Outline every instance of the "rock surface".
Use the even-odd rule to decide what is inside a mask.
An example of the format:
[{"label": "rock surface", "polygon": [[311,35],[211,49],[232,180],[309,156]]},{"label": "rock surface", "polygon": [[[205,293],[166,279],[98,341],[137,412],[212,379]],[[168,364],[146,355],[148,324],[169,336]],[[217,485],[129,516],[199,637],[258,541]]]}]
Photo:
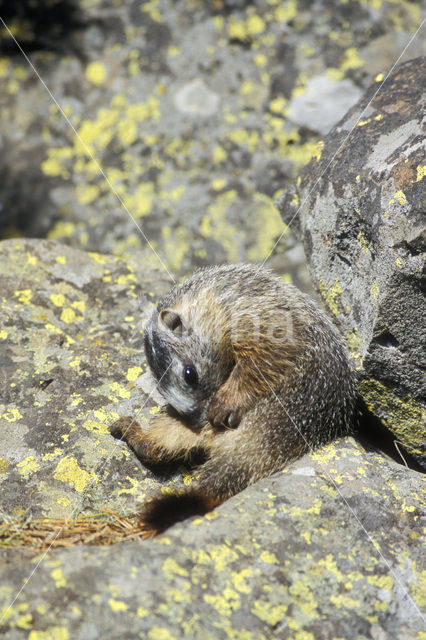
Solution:
[{"label": "rock surface", "polygon": [[424,373],[426,368],[426,265],[426,144],[425,140],[426,82],[426,56],[405,63],[381,86],[373,85],[359,103],[353,107],[327,137],[320,159],[313,159],[302,173],[295,204],[287,196],[279,205],[286,222],[296,215],[303,236],[312,279],[328,307],[345,333],[354,361],[360,370],[360,388],[367,405],[395,436],[396,440],[426,468],[426,389]]},{"label": "rock surface", "polygon": [[[350,2],[291,0],[151,0],[80,0],[15,2],[0,0],[0,12],[57,102],[48,93],[5,29],[1,30],[0,91],[0,238],[22,235],[53,238],[77,248],[125,256],[138,253],[146,242],[134,222],[144,231],[172,272],[187,276],[198,266],[230,261],[263,261],[285,227],[273,204],[274,198],[293,183],[298,171],[308,162],[320,137],[362,93],[376,75],[384,72],[396,60],[422,21],[420,3],[402,0],[354,0]],[[293,263],[287,251],[296,244],[292,236],[279,242],[270,263],[277,272],[290,274],[297,285],[311,290],[304,263]],[[413,57],[424,52],[421,33],[403,55]]]},{"label": "rock surface", "polygon": [[[424,525],[424,477],[364,448],[348,437],[311,454],[239,494],[206,517],[183,522],[154,540],[103,547],[82,546],[39,553],[7,546],[0,554],[0,626],[4,640],[91,640],[109,638],[270,640],[273,636],[285,640],[331,640],[337,638],[419,640],[424,624],[425,563],[420,542]],[[110,256],[86,253],[48,241],[14,240],[0,243],[0,360],[2,373],[0,391],[0,477],[3,517],[23,514],[71,517],[109,507],[130,513],[154,488],[180,479],[160,479],[141,466],[126,446],[110,437],[107,427],[118,415],[136,414],[148,419],[153,399],[146,403],[149,390],[142,350],[141,320],[152,307],[152,300],[170,285],[153,266],[150,253],[131,263]],[[181,469],[184,483],[190,481],[188,471]]]},{"label": "rock surface", "polygon": [[[150,253],[142,263],[133,267],[119,259],[99,254],[79,252],[51,241],[11,240],[0,243],[0,287],[3,301],[0,311],[0,389],[2,510],[10,514],[29,513],[33,515],[62,516],[73,511],[95,510],[105,506],[121,511],[131,509],[153,483],[152,474],[143,470],[132,455],[110,437],[107,426],[121,415],[128,415],[146,405],[147,396],[142,388],[144,367],[142,317],[152,309],[153,285],[157,296],[171,286],[153,266]],[[141,412],[140,419],[147,419],[152,403]],[[135,391],[138,399],[134,406],[131,398]]]},{"label": "rock surface", "polygon": [[355,84],[346,78],[339,81],[333,81],[325,74],[321,76],[316,76],[309,80],[303,93],[294,97],[289,104],[288,118],[299,125],[319,132],[323,135],[327,134],[335,123],[341,119],[347,111],[351,107],[361,98],[362,92]]}]

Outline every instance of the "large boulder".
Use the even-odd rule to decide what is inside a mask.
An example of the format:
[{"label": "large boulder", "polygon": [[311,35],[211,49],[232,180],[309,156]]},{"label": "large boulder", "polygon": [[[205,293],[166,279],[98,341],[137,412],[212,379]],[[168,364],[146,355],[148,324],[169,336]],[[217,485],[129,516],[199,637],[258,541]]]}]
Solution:
[{"label": "large boulder", "polygon": [[[169,290],[169,282],[144,257],[143,268],[110,256],[76,251],[51,241],[11,240],[0,243],[0,290],[4,301],[0,311],[0,397],[2,510],[10,514],[30,513],[34,516],[61,516],[105,506],[118,510],[134,509],[135,499],[143,499],[146,490],[153,482],[152,475],[110,437],[107,425],[124,413],[138,411],[141,420],[149,418],[149,407],[144,387],[143,331],[141,323],[144,313],[152,309],[152,285],[157,292]],[[136,405],[130,401],[135,390],[138,397]],[[138,478],[133,484],[129,480],[130,475]]]},{"label": "large boulder", "polygon": [[296,193],[282,199],[278,205],[285,221],[297,220],[304,242],[312,280],[346,336],[355,366],[360,370],[360,390],[369,408],[394,435],[396,441],[426,467],[425,390],[426,348],[425,254],[426,234],[426,186],[425,136],[424,119],[426,103],[426,56],[405,63],[385,81],[377,81],[326,137],[323,148],[302,173]]}]

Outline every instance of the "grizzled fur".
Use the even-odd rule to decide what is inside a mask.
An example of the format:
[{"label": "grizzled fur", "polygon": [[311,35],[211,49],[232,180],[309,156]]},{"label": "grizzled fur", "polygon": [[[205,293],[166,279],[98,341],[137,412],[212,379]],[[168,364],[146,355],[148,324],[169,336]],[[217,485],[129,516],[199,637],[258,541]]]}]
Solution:
[{"label": "grizzled fur", "polygon": [[291,459],[338,436],[349,432],[352,426],[356,393],[355,377],[349,366],[346,351],[339,334],[328,319],[307,296],[266,269],[247,264],[235,265],[230,264],[198,271],[161,300],[148,325],[145,334],[146,357],[159,389],[168,404],[153,419],[149,430],[144,430],[131,418],[121,418],[111,428],[114,435],[123,437],[145,463],[159,464],[178,459],[191,459],[195,453],[203,453],[207,461],[200,466],[197,484],[171,496],[159,496],[149,503],[141,515],[141,521],[147,536],[155,535],[177,521],[189,516],[207,512],[251,483],[280,469]]}]

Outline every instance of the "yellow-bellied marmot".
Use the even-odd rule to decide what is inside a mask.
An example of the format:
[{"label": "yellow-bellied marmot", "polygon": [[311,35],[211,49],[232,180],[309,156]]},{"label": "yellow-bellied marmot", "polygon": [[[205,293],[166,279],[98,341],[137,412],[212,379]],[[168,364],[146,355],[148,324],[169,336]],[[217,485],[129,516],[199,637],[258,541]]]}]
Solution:
[{"label": "yellow-bellied marmot", "polygon": [[112,425],[111,432],[118,437],[122,436],[144,462],[154,464],[189,459],[196,453],[204,454],[206,460],[198,469],[198,479],[195,484],[173,494],[160,495],[147,503],[141,515],[141,523],[148,538],[187,516],[205,513],[250,484],[281,469],[290,459],[351,430],[356,396],[355,377],[350,368],[341,336],[328,319],[307,296],[265,268],[247,264],[235,265],[231,264],[201,270],[161,299],[145,331],[145,347],[147,360],[160,392],[168,404],[153,419],[149,429],[143,429],[131,418],[122,418]]}]

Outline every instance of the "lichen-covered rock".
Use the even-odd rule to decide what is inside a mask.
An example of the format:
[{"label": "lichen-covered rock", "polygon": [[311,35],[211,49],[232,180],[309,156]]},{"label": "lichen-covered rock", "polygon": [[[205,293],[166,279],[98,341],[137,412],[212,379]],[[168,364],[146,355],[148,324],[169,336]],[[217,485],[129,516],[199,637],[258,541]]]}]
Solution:
[{"label": "lichen-covered rock", "polygon": [[119,510],[130,510],[154,482],[152,475],[141,467],[124,445],[113,440],[109,434],[108,425],[124,413],[142,410],[141,417],[146,420],[154,402],[148,403],[141,376],[145,367],[143,353],[142,308],[148,313],[153,295],[151,288],[154,282],[157,293],[169,289],[169,284],[146,256],[143,265],[131,265],[111,256],[76,251],[51,241],[10,240],[0,243],[0,440],[0,484],[2,488],[2,511],[11,514],[51,515],[58,516],[107,506]]},{"label": "lichen-covered rock", "polygon": [[[0,556],[1,575],[0,604],[4,640],[27,640],[30,629],[39,633],[41,638],[67,638],[75,640],[106,638],[147,638],[151,640],[214,639],[268,640],[273,637],[288,640],[349,638],[399,640],[419,640],[423,628],[422,609],[424,602],[424,561],[421,550],[421,507],[419,474],[389,464],[378,455],[365,454],[349,439],[306,458],[270,479],[263,480],[225,503],[209,516],[182,523],[154,540],[121,544],[114,547],[79,547],[51,550],[44,558],[19,549],[9,549]],[[24,583],[24,589],[14,598]]]},{"label": "lichen-covered rock", "polygon": [[[146,244],[131,218],[137,221],[174,274],[187,275],[196,267],[226,261],[263,261],[285,227],[272,202],[279,190],[289,188],[299,170],[309,161],[320,132],[335,123],[375,76],[399,56],[409,36],[415,32],[421,21],[421,3],[407,0],[361,0],[340,3],[333,0],[67,0],[36,0],[16,2],[0,0],[0,13],[52,94],[48,94],[4,27],[0,32],[0,238],[22,235],[53,238],[74,247],[125,256],[138,253]],[[293,264],[287,252],[293,239],[279,242],[270,261],[276,271],[289,274],[300,287],[311,288],[304,264]],[[422,53],[422,39],[419,35],[409,47]]]},{"label": "lichen-covered rock", "polygon": [[356,366],[360,369],[360,390],[368,406],[394,434],[396,439],[426,467],[425,389],[426,345],[425,259],[426,243],[426,155],[424,119],[426,103],[426,56],[405,63],[381,85],[379,81],[369,89],[363,98],[327,136],[321,156],[311,161],[302,174],[297,194],[283,199],[278,205],[287,222],[297,215],[313,280],[329,309],[343,329]]},{"label": "lichen-covered rock", "polygon": [[[382,640],[419,640],[423,622],[421,611],[424,604],[424,559],[419,541],[422,534],[422,475],[398,465],[346,438],[319,450],[243,491],[207,516],[180,523],[156,539],[104,547],[78,546],[40,554],[13,547],[13,537],[0,554],[0,627],[3,640],[80,640],[108,638],[268,640],[273,637],[291,640],[350,638]],[[104,506],[125,512],[132,511],[159,479],[145,469],[124,445],[110,437],[106,426],[120,415],[129,415],[148,405],[140,319],[153,308],[150,300],[170,287],[147,254],[131,264],[111,256],[84,253],[49,241],[11,240],[0,244],[0,452],[1,509],[4,517],[19,514],[73,517],[80,511],[95,512]],[[149,409],[143,408],[142,419],[149,417]]]}]

